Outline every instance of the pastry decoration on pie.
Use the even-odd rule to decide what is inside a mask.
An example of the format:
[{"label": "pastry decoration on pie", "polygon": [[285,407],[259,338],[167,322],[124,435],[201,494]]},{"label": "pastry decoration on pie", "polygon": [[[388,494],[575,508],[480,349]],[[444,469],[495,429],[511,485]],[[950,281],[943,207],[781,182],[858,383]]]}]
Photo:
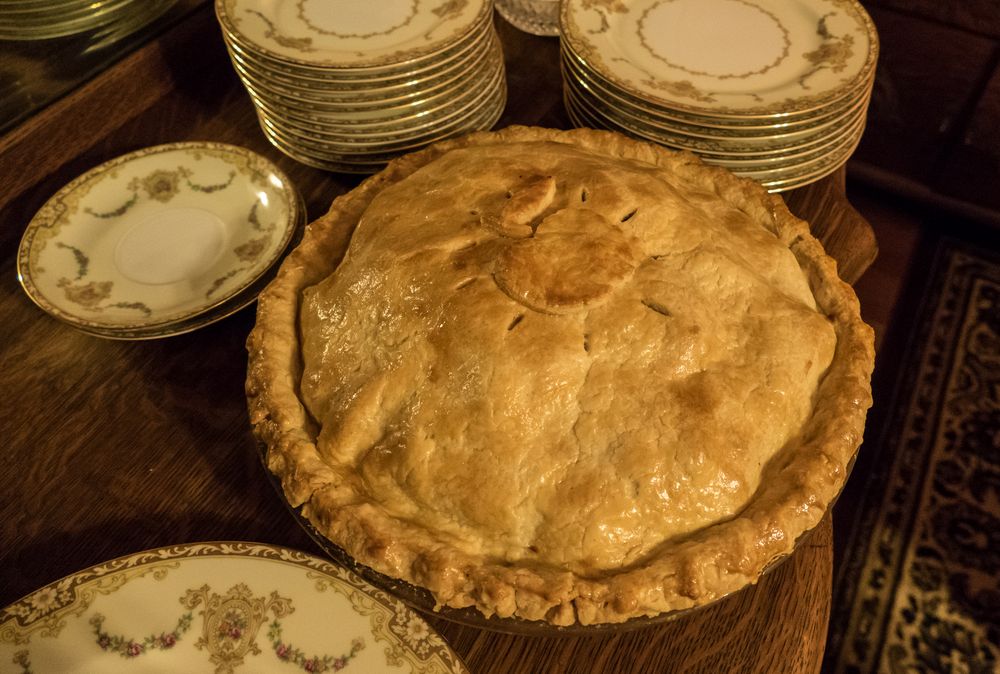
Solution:
[{"label": "pastry decoration on pie", "polygon": [[313,223],[259,301],[257,323],[250,337],[247,389],[252,424],[286,496],[321,533],[361,564],[431,591],[439,607],[476,607],[486,616],[515,617],[561,625],[618,622],[703,605],[752,583],[820,520],[838,493],[862,438],[873,358],[872,331],[860,318],[857,300],[804,222],[792,216],[779,197],[695,158],[608,132],[513,127],[448,141],[403,157],[334,202],[328,214]]}]

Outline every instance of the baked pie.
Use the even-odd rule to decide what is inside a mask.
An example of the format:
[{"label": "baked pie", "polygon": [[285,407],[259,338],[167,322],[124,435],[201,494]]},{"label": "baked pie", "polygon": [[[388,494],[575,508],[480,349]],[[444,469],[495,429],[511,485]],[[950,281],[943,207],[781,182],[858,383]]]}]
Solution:
[{"label": "baked pie", "polygon": [[870,396],[874,336],[860,318],[857,300],[805,223],[791,215],[779,197],[694,157],[606,132],[515,127],[450,140],[401,158],[334,202],[328,214],[313,223],[259,301],[257,323],[249,338],[248,401],[253,426],[287,498],[327,537],[363,565],[429,590],[440,607],[476,607],[484,614],[546,621],[558,625],[618,622],[704,604],[757,581],[764,569],[818,523],[844,483],[848,465],[860,444]]}]

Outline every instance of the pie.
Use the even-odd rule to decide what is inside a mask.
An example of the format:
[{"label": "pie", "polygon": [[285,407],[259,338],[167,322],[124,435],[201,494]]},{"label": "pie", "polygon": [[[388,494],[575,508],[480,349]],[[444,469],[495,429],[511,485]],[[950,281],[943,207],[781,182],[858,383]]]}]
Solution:
[{"label": "pie", "polygon": [[857,298],[805,224],[759,186],[695,158],[609,132],[512,127],[444,142],[398,159],[342,197],[310,227],[259,300],[257,323],[250,336],[247,390],[252,425],[288,501],[357,562],[430,591],[439,607],[476,607],[486,616],[514,617],[560,625],[610,623],[702,605],[757,581],[764,570],[818,523],[841,489],[863,433],[873,364],[873,333],[860,317]]}]

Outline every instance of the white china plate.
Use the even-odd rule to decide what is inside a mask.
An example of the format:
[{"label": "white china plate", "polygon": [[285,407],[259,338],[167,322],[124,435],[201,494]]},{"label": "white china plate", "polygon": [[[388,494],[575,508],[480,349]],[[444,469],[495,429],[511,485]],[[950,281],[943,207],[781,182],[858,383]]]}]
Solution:
[{"label": "white china plate", "polygon": [[225,30],[242,38],[243,43],[254,45],[255,51],[281,61],[310,65],[345,67],[388,66],[432,54],[463,39],[492,12],[492,3],[487,0],[378,0],[374,2],[359,0],[216,0],[216,13]]},{"label": "white china plate", "polygon": [[779,115],[765,119],[757,118],[737,123],[727,120],[721,121],[663,108],[629,95],[608,82],[603,81],[572,56],[564,51],[561,60],[561,66],[566,83],[591,98],[602,100],[609,106],[632,112],[637,116],[646,117],[682,132],[709,137],[748,137],[795,133],[809,129],[817,129],[826,124],[832,124],[869,99],[872,82],[836,103],[802,115]]},{"label": "white china plate", "polygon": [[317,117],[303,119],[284,110],[280,115],[275,116],[262,101],[256,100],[258,111],[275,119],[281,119],[280,131],[290,136],[298,136],[307,143],[320,149],[331,144],[341,143],[356,147],[378,145],[391,145],[410,141],[444,125],[459,117],[480,109],[494,101],[506,90],[505,74],[502,63],[498,63],[473,89],[444,103],[381,123],[367,123],[363,121],[333,123]]},{"label": "white china plate", "polygon": [[[356,97],[340,91],[327,91],[314,87],[309,88],[276,81],[244,67],[235,57],[231,60],[241,80],[263,94],[293,108],[297,107],[312,113],[361,113],[390,110],[400,104],[424,105],[425,100],[438,96],[449,96],[460,90],[470,75],[486,68],[486,62],[497,53],[502,60],[502,52],[495,39],[490,39],[468,58],[432,77],[422,78],[415,76],[400,88],[395,89],[396,97],[393,89],[383,90],[380,96],[373,95],[378,89],[355,91]],[[401,88],[407,93],[401,100],[398,93]]]},{"label": "white china plate", "polygon": [[286,548],[243,542],[189,544],[152,550],[105,562],[45,586],[0,611],[0,659],[7,671],[40,674],[75,671],[107,674],[149,672],[294,674],[301,671],[376,674],[469,674],[465,666],[447,644],[419,615],[395,598],[329,561]]},{"label": "white china plate", "polygon": [[823,120],[813,126],[802,126],[789,129],[775,128],[772,133],[747,135],[732,131],[724,133],[707,133],[696,127],[684,126],[651,116],[647,112],[594,96],[591,91],[574,86],[568,86],[577,101],[589,108],[625,126],[633,126],[674,141],[679,144],[689,144],[691,150],[727,154],[731,153],[754,154],[781,152],[819,145],[851,126],[867,113],[868,97],[860,100],[840,115]]},{"label": "white china plate", "polygon": [[437,51],[404,62],[375,66],[361,67],[326,65],[308,65],[275,59],[273,55],[260,51],[254,44],[246,44],[244,40],[222,27],[222,34],[227,47],[260,69],[296,79],[308,87],[319,82],[354,89],[382,86],[420,74],[430,74],[447,67],[478,49],[486,36],[493,32],[493,23],[484,20],[481,25],[474,27],[469,34]]},{"label": "white china plate", "polygon": [[632,94],[668,108],[721,117],[799,113],[826,106],[849,95],[872,78],[878,51],[877,35],[869,16],[856,0],[594,0],[590,2],[563,2],[561,13],[562,35],[570,50],[587,62],[592,70]]},{"label": "white china plate", "polygon": [[388,161],[403,152],[417,149],[428,144],[473,131],[491,129],[502,115],[506,102],[506,88],[500,88],[495,92],[484,108],[454,121],[446,127],[436,128],[427,135],[411,136],[411,147],[388,154],[370,153],[362,146],[358,151],[345,155],[330,151],[328,147],[319,150],[279,136],[261,119],[261,127],[266,137],[276,148],[300,163],[320,169],[338,173],[371,174],[383,168]]},{"label": "white china plate", "polygon": [[440,123],[483,101],[505,86],[505,75],[502,59],[498,53],[496,58],[489,59],[448,92],[392,109],[383,110],[379,116],[370,111],[363,113],[334,113],[297,108],[277,102],[256,90],[247,80],[242,82],[258,108],[272,118],[310,133],[315,132],[317,141],[329,140],[338,137],[350,141],[366,138],[410,136],[415,130]]},{"label": "white china plate", "polygon": [[293,91],[298,96],[317,98],[334,106],[384,100],[403,90],[414,91],[436,88],[440,83],[453,80],[485,54],[490,52],[496,39],[493,30],[484,33],[468,48],[445,60],[438,61],[425,68],[409,70],[403,74],[394,74],[388,78],[363,80],[356,78],[342,80],[306,78],[275,69],[244,54],[232,45],[228,45],[231,59],[241,73],[277,92]]},{"label": "white china plate", "polygon": [[[76,326],[79,330],[95,336],[122,341],[139,341],[157,339],[190,333],[227,318],[254,303],[260,293],[274,277],[280,265],[275,264],[246,288],[209,310],[189,318],[164,325],[157,325],[132,329],[106,329],[90,326]],[[300,195],[299,200],[300,216],[295,230],[300,233],[307,223],[306,206]],[[298,237],[293,237],[286,247],[286,251],[295,245]]]},{"label": "white china plate", "polygon": [[119,330],[126,334],[181,324],[219,307],[247,289],[279,260],[301,219],[300,199],[287,177],[268,160],[243,148],[216,143],[189,142],[157,146],[133,152],[100,165],[82,175],[54,194],[31,220],[22,238],[18,255],[18,278],[29,297],[47,313],[80,329],[113,333]]},{"label": "white china plate", "polygon": [[[818,156],[802,161],[797,160],[791,164],[774,165],[731,161],[703,154],[700,157],[708,164],[717,165],[728,169],[737,175],[755,180],[772,192],[780,192],[803,186],[827,176],[846,162],[856,148],[864,129],[864,118],[849,135],[837,139],[832,147]],[[587,111],[578,107],[570,95],[569,89],[564,89],[564,101],[568,115],[574,126],[581,127],[613,129],[643,140],[671,147],[659,139],[644,136],[632,130],[613,124],[605,124],[589,116]]]},{"label": "white china plate", "polygon": [[583,117],[592,127],[615,129],[678,150],[687,150],[698,154],[706,159],[727,159],[733,161],[752,162],[797,154],[803,151],[818,150],[835,142],[848,130],[857,128],[859,120],[864,120],[866,110],[862,108],[846,123],[830,133],[820,133],[800,142],[784,143],[779,140],[771,141],[764,139],[733,139],[725,143],[673,133],[647,124],[635,118],[631,118],[618,110],[606,107],[580,96],[570,87],[566,87],[564,99],[575,108],[578,117]]}]

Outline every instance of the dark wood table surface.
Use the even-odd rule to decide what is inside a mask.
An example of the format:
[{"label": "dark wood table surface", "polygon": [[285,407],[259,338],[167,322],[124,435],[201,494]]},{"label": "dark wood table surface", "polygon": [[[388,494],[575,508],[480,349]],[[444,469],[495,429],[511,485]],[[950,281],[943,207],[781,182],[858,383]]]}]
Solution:
[{"label": "dark wood table surface", "polygon": [[[0,138],[0,567],[0,606],[73,572],[121,555],[167,545],[216,540],[258,541],[323,554],[295,522],[265,476],[250,433],[243,390],[246,361],[244,341],[255,320],[253,307],[193,333],[152,341],[112,341],[89,336],[56,321],[34,306],[18,285],[15,253],[26,224],[46,199],[75,176],[108,159],[145,146],[185,140],[211,140],[243,145],[272,159],[288,173],[305,198],[311,219],[321,215],[334,197],[358,184],[360,177],[327,173],[299,165],[269,146],[258,129],[251,103],[232,72],[210,7],[204,5],[164,35]],[[829,613],[832,556],[829,517],[790,558],[753,587],[690,616],[652,628],[607,635],[542,638],[495,633],[429,618],[474,672],[818,672]],[[561,100],[557,39],[524,35],[497,19],[508,66],[509,105],[497,127],[515,123],[569,128]],[[792,210],[810,221],[850,283],[856,280],[877,254],[871,228],[845,201],[843,172],[786,195]]]}]

